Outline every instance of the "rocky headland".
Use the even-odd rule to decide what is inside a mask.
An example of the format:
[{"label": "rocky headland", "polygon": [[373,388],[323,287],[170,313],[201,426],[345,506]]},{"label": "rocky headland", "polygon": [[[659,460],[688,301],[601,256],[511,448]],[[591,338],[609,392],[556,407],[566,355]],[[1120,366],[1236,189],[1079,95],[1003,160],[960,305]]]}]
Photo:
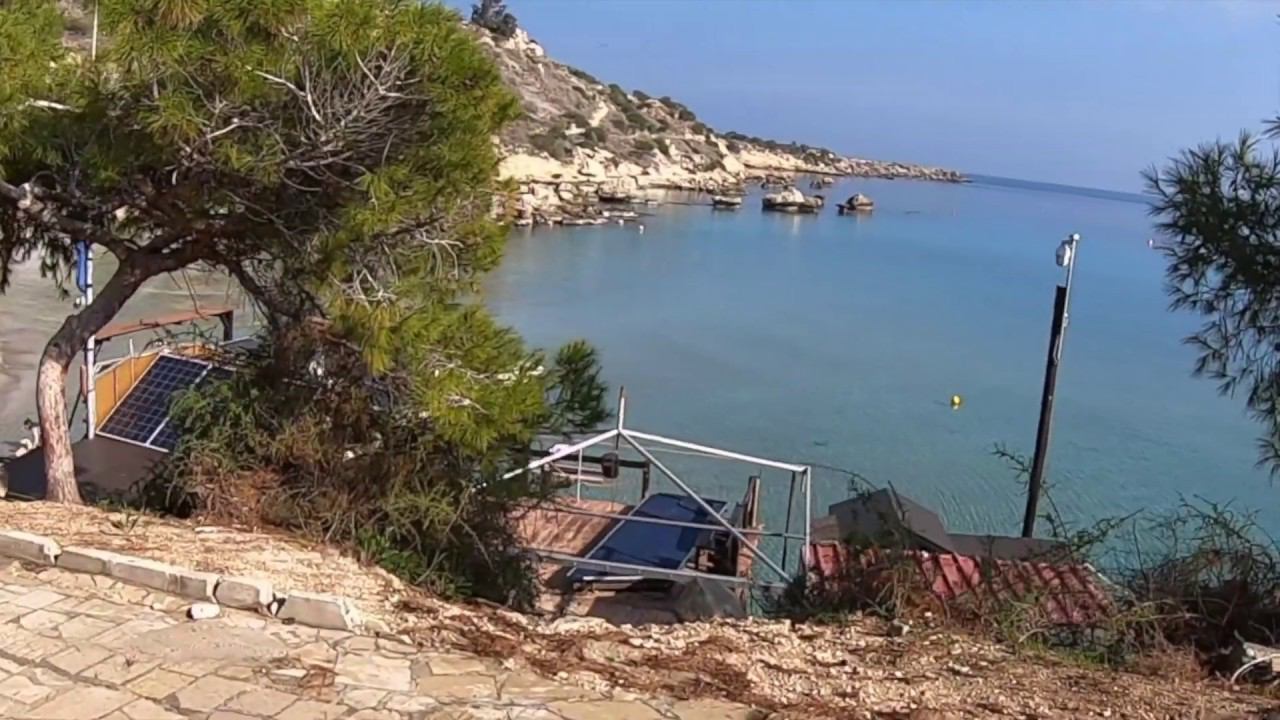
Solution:
[{"label": "rocky headland", "polygon": [[606,84],[583,71],[555,61],[521,29],[507,40],[477,29],[485,46],[489,48],[509,85],[521,98],[525,116],[511,125],[500,139],[503,156],[501,174],[516,184],[508,212],[514,224],[587,224],[623,220],[635,216],[621,203],[655,201],[666,189],[731,194],[759,180],[788,183],[794,175],[805,174],[962,182],[966,178],[955,170],[842,156],[828,149],[799,144],[786,144],[732,132],[719,132],[700,121],[692,110],[670,97],[654,98],[639,90],[627,91],[615,84]]}]

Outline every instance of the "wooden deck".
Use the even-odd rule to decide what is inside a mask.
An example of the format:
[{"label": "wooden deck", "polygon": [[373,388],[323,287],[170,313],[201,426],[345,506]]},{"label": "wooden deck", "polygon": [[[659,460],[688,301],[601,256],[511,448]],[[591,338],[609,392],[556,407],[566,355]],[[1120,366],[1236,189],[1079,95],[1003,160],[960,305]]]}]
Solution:
[{"label": "wooden deck", "polygon": [[[128,495],[138,481],[149,476],[155,464],[164,457],[164,453],[153,449],[119,441],[100,435],[91,440],[87,439],[73,443],[73,454],[76,477],[82,493],[88,498]],[[0,466],[0,496],[22,499],[39,500],[44,498],[46,489],[43,448],[37,448],[25,455],[8,461]]]},{"label": "wooden deck", "polygon": [[517,518],[517,532],[524,547],[582,556],[613,526],[616,520],[557,511],[557,505],[572,509],[619,514],[624,514],[629,506],[611,501],[567,498],[557,499],[538,508],[525,511]]}]

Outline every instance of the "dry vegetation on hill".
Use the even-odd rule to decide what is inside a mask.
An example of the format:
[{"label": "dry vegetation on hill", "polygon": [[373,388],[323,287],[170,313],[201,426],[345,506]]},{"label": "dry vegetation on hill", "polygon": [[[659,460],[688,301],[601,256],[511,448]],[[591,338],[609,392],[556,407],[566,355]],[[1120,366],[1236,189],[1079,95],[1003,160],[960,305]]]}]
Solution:
[{"label": "dry vegetation on hill", "polygon": [[797,143],[783,143],[732,132],[721,132],[705,124],[691,108],[670,97],[653,97],[639,90],[631,91],[554,60],[521,29],[506,39],[478,29],[482,43],[489,48],[505,79],[521,99],[525,116],[510,126],[501,138],[505,156],[503,174],[521,183],[525,203],[541,210],[573,206],[576,193],[593,199],[599,187],[620,195],[649,187],[722,191],[740,188],[746,180],[777,174],[806,173],[961,182],[964,176],[954,171],[908,164],[844,157],[830,150]]}]

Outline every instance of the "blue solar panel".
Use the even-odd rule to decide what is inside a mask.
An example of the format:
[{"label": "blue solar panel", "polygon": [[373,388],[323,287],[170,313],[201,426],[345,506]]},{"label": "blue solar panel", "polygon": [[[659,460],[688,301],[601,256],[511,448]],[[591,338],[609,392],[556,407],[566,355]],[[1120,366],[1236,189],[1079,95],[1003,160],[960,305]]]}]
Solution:
[{"label": "blue solar panel", "polygon": [[161,355],[157,359],[111,414],[100,430],[105,434],[146,444],[167,419],[173,398],[177,392],[190,388],[206,373],[207,365],[193,360],[165,355]]},{"label": "blue solar panel", "polygon": [[[623,520],[587,555],[588,559],[623,563],[670,570],[682,568],[688,561],[705,530],[694,528],[646,523],[638,520]],[[665,520],[703,524],[714,524],[714,519],[689,496],[659,493],[648,497],[629,514],[633,518],[659,518]],[[571,580],[578,581],[590,576],[600,577],[609,574],[598,570],[576,569],[569,574]],[[718,512],[726,503],[720,500],[704,500]],[[624,569],[617,572],[625,575]]]},{"label": "blue solar panel", "polygon": [[[179,430],[175,423],[170,420],[164,423],[149,444],[155,447],[171,451],[175,449],[179,438]],[[206,374],[195,384],[197,389],[205,387],[211,383],[228,380],[233,376],[231,371],[221,367],[211,366]]]},{"label": "blue solar panel", "polygon": [[210,383],[227,381],[231,379],[233,375],[232,371],[223,367],[211,366],[205,376],[200,382],[200,386],[202,387]]},{"label": "blue solar panel", "polygon": [[174,423],[168,421],[154,437],[149,444],[155,447],[170,451],[174,450],[177,444],[179,438],[177,429]]}]

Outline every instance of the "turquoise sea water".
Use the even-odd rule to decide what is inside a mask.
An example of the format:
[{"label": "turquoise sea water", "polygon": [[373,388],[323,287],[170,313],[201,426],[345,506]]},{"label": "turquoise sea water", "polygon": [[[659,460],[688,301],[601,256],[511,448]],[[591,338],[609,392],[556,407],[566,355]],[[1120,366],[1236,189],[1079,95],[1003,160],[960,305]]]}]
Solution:
[{"label": "turquoise sea water", "polygon": [[[1128,196],[981,178],[968,186],[850,179],[825,192],[830,199],[864,191],[878,202],[873,215],[798,217],[761,213],[754,194],[738,213],[675,205],[652,208],[642,235],[634,226],[516,231],[502,265],[486,283],[485,300],[496,313],[541,347],[584,336],[600,348],[609,381],[628,388],[629,426],[756,454],[848,468],[937,508],[955,530],[1017,533],[1024,498],[1015,477],[990,451],[997,442],[1029,455],[1033,449],[1054,287],[1062,276],[1053,259],[1058,242],[1071,231],[1082,234],[1048,470],[1056,504],[1077,521],[1176,504],[1180,495],[1235,501],[1240,508],[1260,508],[1263,525],[1280,531],[1275,499],[1280,492],[1254,464],[1256,427],[1245,417],[1240,400],[1218,397],[1213,382],[1189,377],[1194,352],[1180,343],[1198,319],[1166,311],[1162,255],[1146,246],[1153,233],[1145,205]],[[753,469],[680,456],[662,456],[709,495],[736,501]],[[814,515],[847,494],[847,477],[832,471],[816,473]],[[766,473],[767,521],[777,528],[785,506],[786,476]],[[962,410],[948,407],[952,393],[965,397]]]}]

